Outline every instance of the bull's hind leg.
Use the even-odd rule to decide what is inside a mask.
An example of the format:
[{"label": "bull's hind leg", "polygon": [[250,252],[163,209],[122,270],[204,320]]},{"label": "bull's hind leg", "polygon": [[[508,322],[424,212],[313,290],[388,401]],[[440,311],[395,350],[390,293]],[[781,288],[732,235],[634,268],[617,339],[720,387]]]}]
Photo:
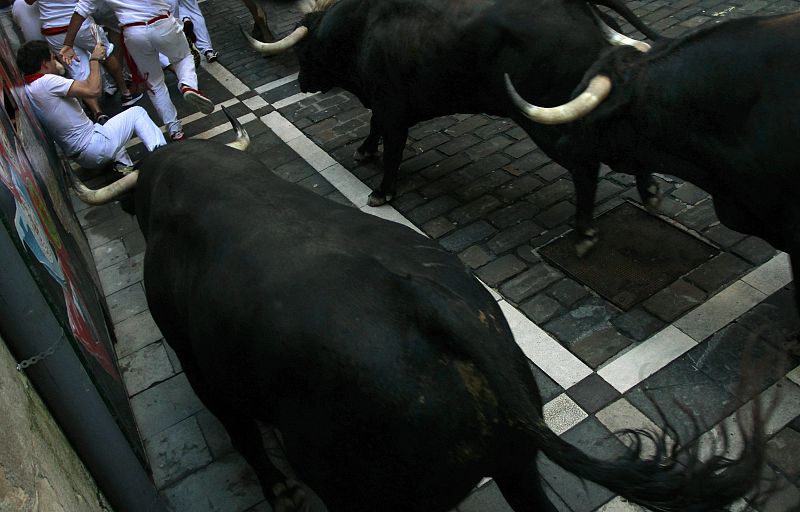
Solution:
[{"label": "bull's hind leg", "polygon": [[553,512],[557,511],[545,493],[537,467],[535,454],[527,465],[521,472],[496,477],[495,480],[502,494],[512,509],[516,512],[528,511],[545,512]]},{"label": "bull's hind leg", "polygon": [[241,454],[254,470],[261,486],[264,494],[275,512],[299,512],[307,509],[306,495],[298,483],[287,479],[285,475],[276,468],[270,460],[264,447],[260,430],[253,416],[251,404],[237,402],[208,384],[203,377],[192,355],[176,350],[187,378],[198,397],[214,416],[222,423],[229,435],[235,449]]},{"label": "bull's hind leg", "polygon": [[368,135],[361,145],[355,150],[353,157],[355,161],[360,162],[380,155],[378,148],[382,136],[383,130],[382,123],[379,116],[378,116],[373,113],[370,120],[370,131]]},{"label": "bull's hind leg", "polygon": [[636,184],[642,203],[650,210],[657,210],[661,202],[662,197],[658,183],[650,173],[642,173],[636,175]]},{"label": "bull's hind leg", "polygon": [[574,183],[576,195],[576,229],[579,239],[576,243],[575,249],[578,256],[582,257],[595,245],[598,239],[597,229],[593,227],[593,212],[599,174],[599,164],[588,164],[568,167]]},{"label": "bull's hind leg", "polygon": [[408,134],[408,128],[404,126],[401,127],[395,126],[384,128],[384,171],[383,178],[379,187],[370,194],[368,202],[369,206],[379,206],[392,200],[395,194],[398,171],[406,141]]}]

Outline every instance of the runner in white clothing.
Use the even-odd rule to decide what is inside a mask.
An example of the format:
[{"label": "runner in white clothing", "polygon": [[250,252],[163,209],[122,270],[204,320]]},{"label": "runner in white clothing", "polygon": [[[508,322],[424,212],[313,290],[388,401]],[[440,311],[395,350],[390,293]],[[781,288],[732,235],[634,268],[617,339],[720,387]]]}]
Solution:
[{"label": "runner in white clothing", "polygon": [[[177,117],[177,112],[169,97],[162,68],[158,59],[158,52],[163,53],[174,67],[184,99],[206,114],[213,112],[215,104],[199,92],[196,71],[187,41],[183,34],[178,22],[171,14],[167,0],[141,0],[134,2],[127,0],[106,0],[106,4],[115,13],[123,32],[123,41],[139,72],[147,81],[149,95],[173,140],[180,140],[184,138],[181,124]],[[97,7],[97,0],[78,0],[69,27],[61,53],[67,63],[76,56],[71,46],[81,24]]]},{"label": "runner in white clothing", "polygon": [[131,170],[133,163],[124,145],[135,134],[140,138],[149,152],[166,143],[164,136],[142,107],[134,106],[112,117],[103,125],[94,123],[86,116],[78,100],[97,96],[102,92],[99,63],[105,56],[105,47],[98,42],[88,60],[90,70],[87,80],[73,80],[62,76],[65,70],[45,41],[31,41],[22,46],[17,53],[17,64],[25,75],[25,89],[39,116],[58,143],[66,156],[85,168],[96,168],[113,161],[117,170],[123,172]]},{"label": "runner in white clothing", "polygon": [[218,53],[213,48],[209,32],[207,28],[205,20],[197,0],[179,0],[177,12],[180,18],[184,23],[187,36],[209,63],[216,61],[218,57]]},{"label": "runner in white clothing", "polygon": [[[94,20],[90,17],[85,20],[80,27],[74,42],[74,51],[79,58],[72,60],[69,64],[71,76],[78,80],[85,80],[89,74],[88,58],[98,39],[106,49],[107,58],[101,63],[111,75],[121,93],[121,103],[123,107],[132,105],[141,98],[141,94],[134,95],[129,91],[122,74],[122,67],[112,44],[108,40],[103,30],[95,24]],[[42,27],[41,31],[54,52],[58,53],[62,48],[70,20],[75,8],[75,0],[24,0],[31,5],[35,3],[39,6]],[[83,100],[92,112],[95,121],[102,124],[109,119],[101,110],[97,98]]]}]

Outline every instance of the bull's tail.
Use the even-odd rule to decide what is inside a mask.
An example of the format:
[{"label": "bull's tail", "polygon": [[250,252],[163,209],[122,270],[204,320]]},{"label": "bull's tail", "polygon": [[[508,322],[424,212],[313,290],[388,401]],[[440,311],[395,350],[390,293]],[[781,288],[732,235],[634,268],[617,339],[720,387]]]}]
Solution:
[{"label": "bull's tail", "polygon": [[[743,437],[743,448],[738,457],[730,458],[716,454],[703,461],[697,448],[689,449],[680,447],[676,441],[671,447],[667,436],[671,434],[677,437],[674,431],[661,432],[625,431],[636,441],[628,454],[612,461],[603,461],[587,455],[575,447],[561,439],[546,426],[525,426],[527,430],[535,436],[538,447],[555,463],[577,476],[601,485],[633,502],[657,511],[709,511],[718,510],[745,494],[758,482],[764,456],[763,428],[760,413],[760,404],[754,403],[752,415],[752,428],[746,428],[739,420],[738,427]],[[642,442],[648,438],[655,446],[655,457],[647,459],[640,458]],[[722,446],[723,453],[728,446]]]},{"label": "bull's tail", "polygon": [[622,0],[589,0],[589,3],[596,5],[601,5],[609,8],[613,10],[621,16],[635,28],[647,37],[654,41],[656,41],[662,38],[660,34],[649,27],[636,16],[627,6]]}]

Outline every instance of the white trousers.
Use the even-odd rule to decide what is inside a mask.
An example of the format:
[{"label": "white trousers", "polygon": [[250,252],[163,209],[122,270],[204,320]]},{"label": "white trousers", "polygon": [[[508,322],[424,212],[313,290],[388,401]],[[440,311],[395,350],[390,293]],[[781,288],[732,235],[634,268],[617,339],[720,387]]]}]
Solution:
[{"label": "white trousers", "polygon": [[124,146],[135,134],[140,138],[148,151],[153,151],[155,148],[166,144],[164,135],[141,106],[133,106],[112,117],[103,125],[95,124],[92,137],[88,146],[74,160],[84,168],[97,168],[109,162],[119,162],[125,165],[132,165],[132,161]]},{"label": "white trousers", "polygon": [[7,6],[9,7],[0,8],[0,33],[3,33],[6,37],[9,43],[11,50],[15,55],[22,43],[18,30],[14,23],[12,13],[12,6]]},{"label": "white trousers", "polygon": [[176,14],[182,20],[187,17],[192,21],[194,33],[196,37],[196,46],[201,54],[213,49],[209,32],[207,28],[205,20],[197,0],[179,0],[178,4],[179,8]]},{"label": "white trousers", "polygon": [[123,35],[126,48],[136,64],[141,75],[146,79],[149,89],[148,95],[170,134],[180,131],[182,127],[177,117],[177,111],[170,99],[158,53],[162,53],[174,67],[180,84],[197,90],[198,82],[193,59],[190,53],[188,43],[178,22],[174,17],[171,16],[148,25],[123,28]]},{"label": "white trousers", "polygon": [[[106,50],[107,55],[113,52],[114,46],[108,39],[103,29],[97,25],[92,18],[87,18],[80,27],[73,44],[73,50],[78,58],[71,61],[69,68],[71,77],[76,80],[87,80],[90,69],[89,64],[91,55],[96,43],[91,29],[94,28],[95,32]],[[58,54],[62,47],[65,39],[66,33],[44,36],[54,53]]]}]

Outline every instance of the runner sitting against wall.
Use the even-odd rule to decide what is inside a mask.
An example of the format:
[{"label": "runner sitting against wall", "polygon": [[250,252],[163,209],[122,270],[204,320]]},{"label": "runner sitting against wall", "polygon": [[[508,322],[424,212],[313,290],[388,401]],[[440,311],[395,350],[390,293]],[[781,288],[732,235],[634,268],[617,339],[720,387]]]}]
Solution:
[{"label": "runner sitting against wall", "polygon": [[[172,15],[167,0],[140,0],[136,2],[117,0],[106,0],[106,4],[115,14],[122,30],[122,41],[138,70],[139,74],[147,80],[148,94],[166,127],[172,140],[183,140],[184,136],[177,112],[169,96],[158,54],[163,53],[174,67],[179,83],[179,87],[184,99],[206,115],[214,111],[214,103],[198,91],[198,82],[194,62],[189,49],[189,45],[181,30],[178,22]],[[61,54],[68,64],[75,56],[72,45],[81,23],[97,8],[97,0],[78,0],[65,39]]]},{"label": "runner sitting against wall", "polygon": [[164,136],[142,107],[134,106],[112,117],[103,125],[91,121],[81,107],[79,99],[95,98],[102,93],[100,62],[105,56],[105,48],[99,41],[91,52],[89,60],[89,73],[86,80],[74,80],[63,77],[65,70],[45,41],[31,41],[22,45],[17,54],[17,63],[24,75],[26,92],[42,121],[56,140],[66,156],[85,168],[97,168],[113,161],[116,170],[123,172],[132,170],[133,163],[124,145],[136,134],[149,152],[166,143]]},{"label": "runner sitting against wall", "polygon": [[[103,30],[95,24],[93,19],[89,17],[83,22],[78,31],[74,43],[74,51],[80,58],[72,60],[69,64],[69,69],[72,77],[78,80],[85,80],[88,75],[88,57],[98,40],[105,46],[107,58],[101,63],[111,75],[121,93],[121,106],[126,107],[131,106],[142,97],[141,93],[133,94],[129,91],[123,77],[121,64],[114,51],[114,46],[108,40]],[[70,20],[75,7],[75,0],[24,0],[29,4],[38,3],[42,25],[41,31],[54,52],[59,53],[64,42]],[[108,120],[108,116],[102,112],[97,98],[83,100],[91,111],[95,122],[102,124]]]}]

